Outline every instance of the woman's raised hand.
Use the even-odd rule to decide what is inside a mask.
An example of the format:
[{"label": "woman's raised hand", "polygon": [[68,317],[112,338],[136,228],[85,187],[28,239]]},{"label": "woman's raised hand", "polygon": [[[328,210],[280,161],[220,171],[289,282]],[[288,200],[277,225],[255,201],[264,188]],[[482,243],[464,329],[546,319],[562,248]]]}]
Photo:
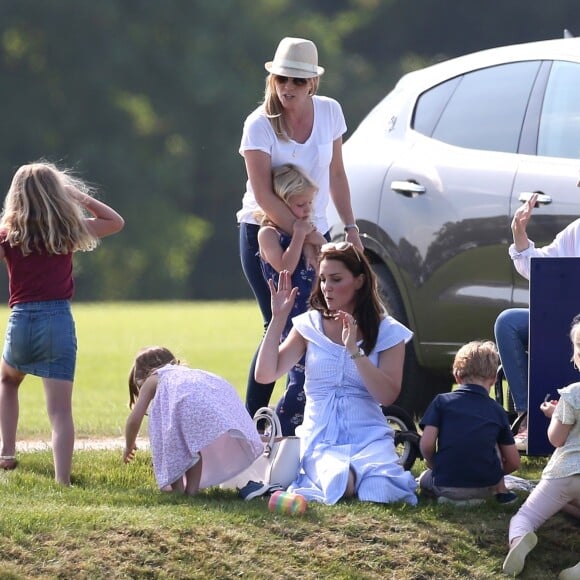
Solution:
[{"label": "woman's raised hand", "polygon": [[297,287],[292,288],[291,273],[287,270],[283,270],[279,276],[278,287],[277,289],[272,279],[268,280],[271,296],[271,302],[272,316],[282,316],[286,319],[293,307],[298,289]]},{"label": "woman's raised hand", "polygon": [[351,354],[353,354],[358,350],[357,341],[357,322],[353,315],[339,309],[335,314],[335,318],[341,320],[342,324],[342,340],[344,345]]},{"label": "woman's raised hand", "polygon": [[529,245],[529,240],[527,236],[527,226],[531,217],[532,212],[536,204],[539,195],[535,192],[524,204],[517,209],[512,220],[511,226],[516,250],[520,252],[525,250]]}]

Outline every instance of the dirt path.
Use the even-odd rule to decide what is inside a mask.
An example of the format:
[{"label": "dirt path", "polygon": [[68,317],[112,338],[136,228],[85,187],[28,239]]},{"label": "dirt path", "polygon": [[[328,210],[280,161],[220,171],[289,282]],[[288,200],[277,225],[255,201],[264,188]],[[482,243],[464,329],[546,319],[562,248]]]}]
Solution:
[{"label": "dirt path", "polygon": [[[123,449],[125,442],[124,437],[109,437],[107,438],[79,438],[75,440],[75,451],[84,450],[98,450]],[[51,442],[49,438],[45,440],[30,440],[18,441],[16,447],[19,453],[49,450],[51,449]],[[149,442],[147,438],[137,438],[137,445],[138,449],[149,449]]]}]

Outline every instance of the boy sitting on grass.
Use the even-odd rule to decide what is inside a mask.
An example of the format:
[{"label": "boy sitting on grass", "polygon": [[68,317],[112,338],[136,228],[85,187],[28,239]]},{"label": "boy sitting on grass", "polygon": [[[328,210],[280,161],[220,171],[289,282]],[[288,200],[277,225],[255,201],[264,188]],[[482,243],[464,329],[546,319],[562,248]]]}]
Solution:
[{"label": "boy sitting on grass", "polygon": [[420,443],[421,451],[428,467],[418,478],[420,489],[427,495],[438,498],[438,502],[465,505],[481,503],[486,496],[495,495],[496,501],[505,504],[517,501],[517,495],[505,488],[504,475],[519,469],[520,459],[505,411],[488,393],[495,382],[499,363],[499,356],[495,344],[490,341],[473,341],[460,348],[455,357],[453,367],[453,375],[459,387],[452,392],[437,395],[426,411],[421,423],[423,433]]}]

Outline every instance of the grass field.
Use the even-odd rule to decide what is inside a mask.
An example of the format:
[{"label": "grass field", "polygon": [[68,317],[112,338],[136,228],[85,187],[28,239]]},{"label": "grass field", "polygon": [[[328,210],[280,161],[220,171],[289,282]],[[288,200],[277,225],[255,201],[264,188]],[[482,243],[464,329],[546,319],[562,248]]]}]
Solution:
[{"label": "grass field", "polygon": [[[165,345],[191,366],[215,372],[230,381],[244,399],[249,364],[262,333],[261,317],[255,302],[239,302],[110,303],[96,304],[77,304],[73,306],[78,338],[78,352],[77,369],[73,399],[76,429],[78,437],[121,435],[128,410],[127,376],[134,356],[140,347],[152,345]],[[27,439],[45,436],[51,432],[45,410],[41,381],[34,377],[27,377],[21,388],[21,413],[19,437]],[[0,312],[0,329],[3,335],[9,310],[5,309]],[[278,386],[275,395],[282,391]]]},{"label": "grass field", "polygon": [[[80,451],[75,453],[72,488],[61,488],[53,483],[51,451],[21,454],[18,470],[0,473],[0,579],[44,578],[265,578],[412,579],[499,578],[505,553],[508,522],[518,505],[500,506],[491,500],[476,508],[462,509],[440,506],[422,498],[417,509],[402,505],[379,505],[348,501],[332,507],[310,503],[304,518],[269,513],[265,500],[241,501],[232,491],[212,489],[192,498],[160,493],[154,483],[149,452],[140,451],[134,464],[124,466],[118,451]],[[261,333],[259,314],[253,302],[236,303],[78,304],[74,306],[79,342],[78,370],[75,391],[75,417],[79,436],[121,435],[127,412],[126,375],[135,351],[143,345],[165,344],[193,365],[218,373],[232,382],[243,397],[248,364]],[[578,523],[558,514],[539,531],[539,546],[530,554],[522,579],[555,578],[562,568],[575,564],[580,556],[580,530]],[[22,385],[20,438],[49,437],[41,385],[30,378]],[[546,461],[542,458],[526,458],[518,475],[537,480]],[[418,461],[413,470],[416,476],[424,466]]]}]

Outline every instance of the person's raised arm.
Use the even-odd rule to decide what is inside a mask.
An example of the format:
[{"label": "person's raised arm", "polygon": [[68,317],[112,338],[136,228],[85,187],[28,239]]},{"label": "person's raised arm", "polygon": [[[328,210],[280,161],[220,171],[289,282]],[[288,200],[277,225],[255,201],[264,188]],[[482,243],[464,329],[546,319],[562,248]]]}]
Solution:
[{"label": "person's raised arm", "polygon": [[257,382],[266,384],[274,381],[287,372],[298,362],[305,351],[306,345],[305,339],[293,328],[280,346],[280,339],[297,293],[297,288],[291,288],[290,272],[282,271],[279,277],[279,282],[277,290],[271,278],[268,282],[271,294],[272,318],[259,349],[255,370],[255,378]]},{"label": "person's raised arm", "polygon": [[333,152],[330,167],[330,195],[338,214],[344,225],[348,227],[346,231],[346,241],[350,242],[357,247],[360,251],[364,250],[355,221],[351,203],[350,190],[344,166],[342,154],[342,138],[340,137],[333,142]]},{"label": "person's raised arm", "polygon": [[515,249],[519,252],[522,252],[528,248],[530,244],[530,241],[527,235],[527,226],[531,217],[532,212],[538,198],[538,194],[535,193],[529,198],[530,199],[517,209],[512,220],[511,227],[513,235]]},{"label": "person's raised arm", "polygon": [[88,212],[94,216],[86,219],[88,230],[96,237],[101,238],[119,232],[124,226],[124,218],[113,209],[104,203],[80,191],[74,187],[68,187],[70,193]]}]

